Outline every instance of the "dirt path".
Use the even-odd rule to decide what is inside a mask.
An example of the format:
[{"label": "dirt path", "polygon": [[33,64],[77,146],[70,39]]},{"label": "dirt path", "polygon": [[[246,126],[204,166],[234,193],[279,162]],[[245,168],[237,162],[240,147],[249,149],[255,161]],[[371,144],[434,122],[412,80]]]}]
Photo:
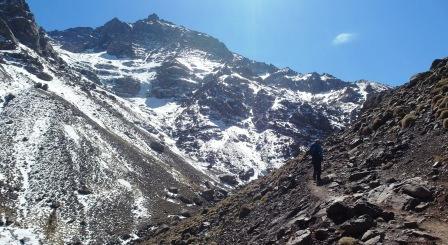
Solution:
[{"label": "dirt path", "polygon": [[421,224],[421,228],[436,236],[440,238],[440,239],[437,244],[448,244],[448,224],[439,220],[430,219],[426,221],[425,221]]},{"label": "dirt path", "polygon": [[312,195],[325,202],[343,201],[347,196],[345,195],[341,195],[338,193],[332,191],[326,186],[318,186],[313,180],[309,179],[307,181],[307,186],[310,191]]}]

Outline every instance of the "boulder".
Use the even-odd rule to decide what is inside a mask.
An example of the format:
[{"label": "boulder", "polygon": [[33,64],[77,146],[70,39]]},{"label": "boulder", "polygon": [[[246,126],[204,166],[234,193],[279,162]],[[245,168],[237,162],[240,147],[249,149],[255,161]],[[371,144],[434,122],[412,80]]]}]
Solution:
[{"label": "boulder", "polygon": [[202,206],[203,205],[203,201],[198,197],[194,197],[193,200],[194,204],[198,206]]},{"label": "boulder", "polygon": [[157,228],[155,232],[155,235],[158,235],[166,232],[171,229],[170,228],[168,225],[164,224],[163,224]]},{"label": "boulder", "polygon": [[414,210],[417,212],[422,212],[428,208],[429,207],[429,203],[422,203],[418,204],[417,206],[415,206]]},{"label": "boulder", "polygon": [[298,231],[290,238],[286,244],[289,245],[311,245],[312,243],[311,233],[310,230],[306,229],[308,230],[302,230]]},{"label": "boulder", "polygon": [[415,184],[405,184],[402,188],[403,193],[404,193],[412,197],[424,200],[427,200],[432,199],[433,195],[432,191],[428,190],[426,187],[417,185]]},{"label": "boulder", "polygon": [[216,189],[215,191],[215,195],[217,199],[221,200],[227,197],[228,196],[228,192],[222,189]]},{"label": "boulder", "polygon": [[376,236],[364,242],[364,245],[375,245],[380,244],[381,240],[382,240],[381,236]]},{"label": "boulder", "polygon": [[81,185],[81,186],[78,190],[79,195],[91,195],[93,193],[92,190],[91,190],[85,185]]},{"label": "boulder", "polygon": [[15,97],[16,99],[16,96],[10,93],[8,94],[4,97],[4,106],[7,106]]},{"label": "boulder", "polygon": [[154,141],[152,142],[151,142],[149,146],[150,146],[151,149],[160,154],[164,152],[165,150],[165,146],[162,144]]},{"label": "boulder", "polygon": [[203,191],[201,194],[201,195],[206,201],[210,202],[214,201],[215,197],[214,199],[214,195],[215,191],[213,190],[205,190],[207,191]]},{"label": "boulder", "polygon": [[238,182],[235,176],[231,175],[222,175],[224,176],[220,176],[219,178],[223,183],[231,186],[235,186],[238,185]]},{"label": "boulder", "polygon": [[352,209],[343,203],[339,202],[335,202],[328,207],[326,211],[327,215],[334,223],[339,224],[343,223],[349,219],[353,216],[352,211]]},{"label": "boulder", "polygon": [[175,194],[177,194],[179,190],[177,187],[169,187],[168,190],[168,192]]},{"label": "boulder", "polygon": [[188,218],[191,217],[191,214],[188,210],[184,209],[185,210],[181,210],[181,212],[179,214],[184,217]]},{"label": "boulder", "polygon": [[364,178],[368,176],[373,172],[370,171],[363,171],[365,172],[360,172],[354,173],[349,176],[349,181],[357,181]]},{"label": "boulder", "polygon": [[253,168],[249,169],[250,170],[240,172],[239,177],[242,181],[249,181],[251,177],[252,178],[255,174],[255,172]]},{"label": "boulder", "polygon": [[341,225],[341,230],[343,231],[343,235],[348,236],[355,237],[359,237],[361,236],[367,231],[375,225],[373,218],[367,215],[363,215],[363,216],[357,218],[353,220],[349,221],[346,222]]},{"label": "boulder", "polygon": [[193,204],[193,202],[188,198],[184,196],[180,195],[179,194],[178,198],[180,201],[186,204]]},{"label": "boulder", "polygon": [[368,215],[374,219],[381,217],[382,218],[387,221],[388,221],[394,218],[394,214],[393,213],[385,212],[378,206],[368,202],[359,202],[361,203],[357,203],[353,208],[353,211],[356,216]]},{"label": "boulder", "polygon": [[42,87],[42,83],[38,82],[34,84],[34,88],[41,89]]},{"label": "boulder", "polygon": [[316,240],[320,241],[324,241],[328,239],[329,235],[329,233],[328,229],[319,229],[315,231],[315,236]]},{"label": "boulder", "polygon": [[409,196],[408,198],[404,199],[405,201],[402,207],[402,210],[411,211],[411,210],[415,210],[416,207],[421,203],[420,199],[411,197]]},{"label": "boulder", "polygon": [[366,241],[371,239],[372,238],[376,237],[378,234],[379,233],[375,230],[370,230],[366,232],[365,232],[362,237],[361,240],[362,241]]},{"label": "boulder", "polygon": [[297,227],[301,229],[305,229],[309,227],[309,225],[311,222],[311,218],[307,216],[304,214],[302,214],[295,218],[290,221],[289,224],[293,224]]},{"label": "boulder", "polygon": [[239,213],[239,219],[243,219],[245,218],[250,214],[251,210],[249,207],[244,205],[244,206],[241,207]]}]

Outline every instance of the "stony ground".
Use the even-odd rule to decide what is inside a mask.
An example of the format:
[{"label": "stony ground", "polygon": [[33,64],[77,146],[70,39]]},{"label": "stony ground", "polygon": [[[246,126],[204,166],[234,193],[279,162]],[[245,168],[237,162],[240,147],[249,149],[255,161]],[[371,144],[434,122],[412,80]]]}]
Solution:
[{"label": "stony ground", "polygon": [[416,75],[404,86],[371,98],[366,103],[357,122],[352,127],[327,139],[325,145],[326,153],[324,170],[325,176],[323,186],[318,186],[310,180],[311,172],[308,159],[298,158],[289,162],[279,170],[244,187],[223,201],[186,220],[165,225],[146,233],[147,237],[143,244],[448,244],[447,182],[448,162],[447,154],[448,124],[448,59],[434,61],[430,71]]}]

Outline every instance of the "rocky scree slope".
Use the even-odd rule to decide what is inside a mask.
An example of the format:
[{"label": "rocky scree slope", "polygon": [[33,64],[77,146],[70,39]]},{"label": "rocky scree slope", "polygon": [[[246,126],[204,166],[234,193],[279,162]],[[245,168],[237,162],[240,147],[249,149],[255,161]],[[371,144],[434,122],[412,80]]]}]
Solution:
[{"label": "rocky scree slope", "polygon": [[447,218],[448,190],[447,180],[448,164],[448,58],[434,61],[430,71],[416,75],[405,85],[372,98],[365,103],[359,119],[349,128],[328,138],[325,143],[324,186],[317,186],[311,180],[311,170],[308,160],[299,158],[287,162],[283,167],[269,175],[252,182],[215,206],[207,209],[188,219],[147,233],[148,240],[142,244],[448,244],[448,222]]},{"label": "rocky scree slope", "polygon": [[[206,202],[224,197],[226,193],[201,171],[195,168],[178,153],[160,143],[160,135],[154,133],[146,120],[146,113],[133,109],[133,105],[101,88],[80,73],[71,69],[52,47],[46,34],[38,28],[27,4],[23,1],[0,0],[0,144],[0,240],[0,244],[30,244],[125,243],[137,238],[139,230],[146,229],[152,224],[166,220],[170,217],[182,217]],[[216,190],[211,198],[206,199],[201,196],[201,192],[212,188]]]},{"label": "rocky scree slope", "polygon": [[74,28],[63,31],[49,32],[57,51],[70,67],[77,70],[101,87],[127,100],[148,114],[148,123],[153,126],[153,132],[165,135],[165,144],[172,148],[176,148],[187,158],[191,158],[199,168],[214,176],[219,176],[227,185],[235,185],[264,175],[271,169],[279,167],[285,160],[297,155],[300,148],[317,138],[322,138],[348,124],[368,95],[389,88],[369,81],[346,82],[327,74],[300,74],[288,68],[280,69],[272,65],[253,61],[231,52],[225,45],[207,34],[196,32],[151,15],[147,18],[133,23],[125,23],[115,18],[99,28]]}]

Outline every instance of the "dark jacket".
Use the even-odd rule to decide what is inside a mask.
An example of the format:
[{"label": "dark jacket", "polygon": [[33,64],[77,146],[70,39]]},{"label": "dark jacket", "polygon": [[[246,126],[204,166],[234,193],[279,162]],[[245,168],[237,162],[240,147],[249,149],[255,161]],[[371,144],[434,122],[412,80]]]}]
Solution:
[{"label": "dark jacket", "polygon": [[308,154],[311,155],[313,164],[314,163],[318,163],[322,162],[323,158],[323,150],[322,146],[318,143],[313,143],[310,147]]}]

